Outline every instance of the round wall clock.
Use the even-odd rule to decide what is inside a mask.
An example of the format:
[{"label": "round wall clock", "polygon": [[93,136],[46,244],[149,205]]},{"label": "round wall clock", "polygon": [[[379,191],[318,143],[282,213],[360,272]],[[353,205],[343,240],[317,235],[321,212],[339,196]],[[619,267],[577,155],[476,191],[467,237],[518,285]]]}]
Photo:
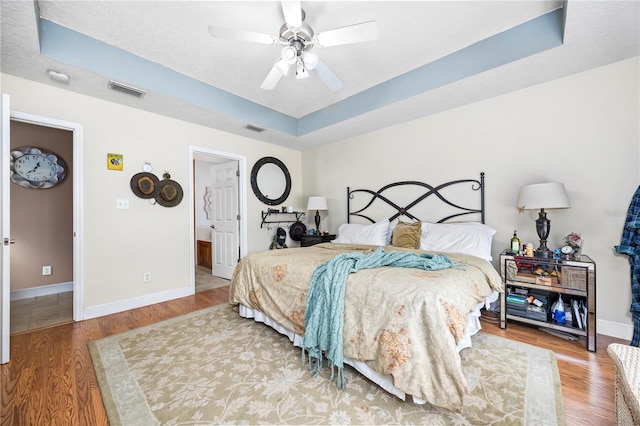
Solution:
[{"label": "round wall clock", "polygon": [[11,181],[23,187],[29,188],[42,189],[50,188],[62,182],[66,175],[66,165],[62,158],[53,152],[44,149],[33,147],[20,147],[11,151],[10,168],[10,175]]}]

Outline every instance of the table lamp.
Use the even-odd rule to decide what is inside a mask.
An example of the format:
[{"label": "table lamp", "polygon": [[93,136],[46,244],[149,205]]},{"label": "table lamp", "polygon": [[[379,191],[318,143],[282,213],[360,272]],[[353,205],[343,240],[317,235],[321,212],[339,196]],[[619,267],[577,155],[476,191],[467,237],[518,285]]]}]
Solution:
[{"label": "table lamp", "polygon": [[322,196],[310,196],[308,199],[307,210],[316,210],[315,217],[316,233],[319,234],[320,219],[321,220],[319,211],[321,210],[325,211],[328,210],[326,198]]},{"label": "table lamp", "polygon": [[547,259],[551,257],[551,253],[547,246],[547,241],[550,231],[550,221],[546,215],[545,209],[553,209],[570,208],[570,202],[565,187],[563,183],[542,183],[527,185],[521,188],[519,193],[517,205],[520,212],[527,210],[535,210],[540,209],[539,216],[536,220],[536,228],[540,241],[540,245],[535,253],[536,257]]}]

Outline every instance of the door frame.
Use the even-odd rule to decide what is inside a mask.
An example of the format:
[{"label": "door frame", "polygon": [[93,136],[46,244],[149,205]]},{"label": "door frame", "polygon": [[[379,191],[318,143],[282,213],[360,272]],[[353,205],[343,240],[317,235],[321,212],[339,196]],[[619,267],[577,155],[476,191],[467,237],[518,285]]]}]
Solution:
[{"label": "door frame", "polygon": [[0,218],[0,229],[2,233],[2,244],[0,264],[1,268],[0,275],[0,365],[9,362],[10,358],[10,247],[11,243],[10,224],[10,183],[9,162],[4,160],[9,157],[10,147],[10,95],[2,93],[0,104],[0,149],[1,153],[0,176]]},{"label": "door frame", "polygon": [[83,203],[82,180],[83,175],[82,164],[83,127],[81,124],[23,112],[15,111],[11,111],[10,116],[10,120],[41,126],[55,128],[70,131],[72,132],[73,154],[73,168],[72,172],[73,188],[73,281],[73,321],[80,321],[84,319],[83,291],[84,290],[83,275],[83,255],[82,251],[83,243],[83,220],[82,207]]},{"label": "door frame", "polygon": [[240,215],[238,240],[240,256],[241,258],[247,255],[248,240],[247,239],[247,200],[245,176],[247,175],[246,168],[247,161],[246,156],[211,149],[197,146],[189,145],[189,192],[190,225],[189,250],[190,268],[189,272],[190,276],[190,287],[195,294],[195,266],[196,262],[195,253],[195,199],[195,169],[194,165],[195,157],[199,155],[203,155],[237,161],[239,174],[238,179],[238,211]]}]

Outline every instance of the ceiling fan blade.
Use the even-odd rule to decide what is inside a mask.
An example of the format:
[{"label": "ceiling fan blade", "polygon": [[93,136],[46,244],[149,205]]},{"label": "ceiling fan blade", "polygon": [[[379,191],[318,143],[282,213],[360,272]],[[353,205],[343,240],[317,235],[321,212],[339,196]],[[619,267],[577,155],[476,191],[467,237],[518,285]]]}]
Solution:
[{"label": "ceiling fan blade", "polygon": [[300,1],[281,1],[285,21],[288,27],[293,28],[300,28],[302,25],[302,14]]},{"label": "ceiling fan blade", "polygon": [[277,41],[273,36],[265,34],[250,31],[225,28],[211,25],[207,28],[210,35],[216,38],[221,38],[252,42],[264,44],[275,44]]},{"label": "ceiling fan blade", "polygon": [[264,90],[273,90],[283,76],[285,76],[288,74],[289,66],[283,59],[280,59],[272,68],[260,87]]},{"label": "ceiling fan blade", "polygon": [[327,31],[317,34],[315,38],[317,45],[323,47],[370,41],[378,39],[379,29],[376,21],[368,21],[362,23],[356,24]]},{"label": "ceiling fan blade", "polygon": [[337,76],[322,60],[318,58],[317,64],[313,70],[323,83],[332,91],[336,92],[342,89],[344,85],[343,83]]}]

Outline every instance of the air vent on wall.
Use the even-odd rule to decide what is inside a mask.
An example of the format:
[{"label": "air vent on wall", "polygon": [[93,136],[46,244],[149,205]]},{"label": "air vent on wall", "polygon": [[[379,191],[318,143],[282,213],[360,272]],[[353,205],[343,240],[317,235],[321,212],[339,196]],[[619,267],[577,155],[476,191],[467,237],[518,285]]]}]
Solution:
[{"label": "air vent on wall", "polygon": [[247,129],[256,132],[261,132],[265,130],[266,129],[262,128],[249,124],[244,127]]},{"label": "air vent on wall", "polygon": [[146,94],[146,91],[123,83],[112,80],[110,80],[108,86],[111,89],[130,95],[141,98]]}]

